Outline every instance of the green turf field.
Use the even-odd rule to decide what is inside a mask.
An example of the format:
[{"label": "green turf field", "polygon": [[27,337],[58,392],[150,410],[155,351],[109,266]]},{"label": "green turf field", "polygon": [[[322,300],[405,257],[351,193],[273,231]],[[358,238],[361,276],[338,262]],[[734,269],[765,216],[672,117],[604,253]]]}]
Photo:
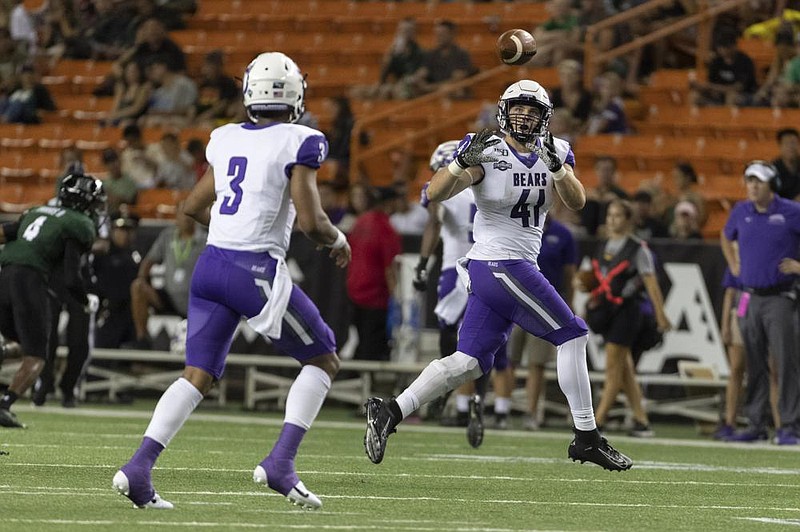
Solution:
[{"label": "green turf field", "polygon": [[384,464],[372,465],[363,453],[363,422],[334,409],[325,409],[304,443],[296,466],[302,480],[324,500],[321,512],[300,511],[280,496],[252,482],[251,471],[269,449],[280,428],[280,415],[198,410],[162,456],[153,475],[157,491],[177,507],[171,511],[137,510],[111,489],[112,475],[136,448],[149,418],[149,410],[83,407],[69,412],[57,407],[34,410],[22,404],[14,409],[29,426],[27,430],[0,429],[0,531],[149,530],[156,526],[165,530],[491,530],[667,530],[800,530],[800,448],[779,448],[771,444],[744,445],[718,444],[695,437],[691,427],[675,428],[655,425],[659,435],[676,436],[643,441],[612,435],[612,443],[635,460],[632,471],[612,474],[590,464],[581,465],[565,459],[569,436],[564,430],[535,433],[489,431],[479,451],[468,447],[463,430],[405,424],[391,437]]}]

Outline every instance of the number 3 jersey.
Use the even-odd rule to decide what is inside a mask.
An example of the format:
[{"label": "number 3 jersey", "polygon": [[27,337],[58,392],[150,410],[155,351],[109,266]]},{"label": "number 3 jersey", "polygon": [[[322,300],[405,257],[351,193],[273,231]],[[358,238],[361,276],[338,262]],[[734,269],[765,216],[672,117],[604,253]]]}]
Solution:
[{"label": "number 3 jersey", "polygon": [[225,125],[212,131],[205,155],[214,172],[216,199],[212,206],[207,243],[225,249],[257,252],[270,251],[276,256],[285,257],[296,213],[290,194],[290,177],[295,164],[318,169],[327,156],[328,142],[320,131],[302,125],[282,123],[263,125],[245,123]]},{"label": "number 3 jersey", "polygon": [[[547,167],[535,153],[520,154],[503,139],[485,153],[498,159],[494,162],[481,163],[486,177],[471,187],[474,195],[477,211],[474,221],[473,232],[475,243],[467,254],[468,259],[483,260],[525,259],[536,263],[540,249],[545,218],[552,205],[556,193],[551,175]],[[574,156],[570,144],[562,139],[555,138],[554,142],[558,156],[562,162],[574,167]],[[459,149],[463,148],[472,133],[463,140]]]},{"label": "number 3 jersey", "polygon": [[68,208],[53,206],[39,206],[26,211],[19,220],[19,227],[16,240],[8,242],[0,255],[0,265],[19,264],[29,266],[48,276],[63,260],[66,240],[74,239],[88,252],[96,236],[95,222],[86,214]]}]

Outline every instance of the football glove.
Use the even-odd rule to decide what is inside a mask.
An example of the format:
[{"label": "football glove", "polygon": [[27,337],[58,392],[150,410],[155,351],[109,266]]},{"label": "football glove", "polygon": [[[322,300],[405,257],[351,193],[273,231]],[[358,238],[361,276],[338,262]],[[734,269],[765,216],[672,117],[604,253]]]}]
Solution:
[{"label": "football glove", "polygon": [[534,143],[531,143],[530,148],[545,164],[551,173],[555,173],[562,169],[563,165],[556,151],[553,136],[548,130],[542,138],[542,146],[539,146]]},{"label": "football glove", "polygon": [[494,162],[498,160],[496,157],[482,153],[488,148],[500,143],[500,138],[490,139],[493,134],[492,130],[488,129],[483,129],[472,137],[467,145],[457,153],[454,160],[459,167],[463,169],[479,165],[486,162]]},{"label": "football glove", "polygon": [[427,279],[428,281],[427,265],[428,257],[421,257],[415,269],[415,274],[412,283],[414,287],[417,291],[424,292],[427,290]]},{"label": "football glove", "polygon": [[98,296],[94,294],[89,293],[87,296],[87,303],[84,308],[84,311],[88,314],[95,314],[98,310],[100,306],[100,300]]}]

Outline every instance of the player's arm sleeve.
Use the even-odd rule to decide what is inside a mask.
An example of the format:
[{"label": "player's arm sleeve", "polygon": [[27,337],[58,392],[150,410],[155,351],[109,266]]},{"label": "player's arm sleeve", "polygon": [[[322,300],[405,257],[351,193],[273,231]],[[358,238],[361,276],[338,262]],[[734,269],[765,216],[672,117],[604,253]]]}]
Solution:
[{"label": "player's arm sleeve", "polygon": [[292,170],[295,165],[299,165],[306,166],[315,170],[319,169],[322,164],[325,160],[328,154],[328,143],[324,135],[311,135],[305,138],[298,149],[297,154],[296,161],[285,166],[285,174],[289,179],[292,174]]},{"label": "player's arm sleeve", "polygon": [[85,248],[82,243],[74,239],[70,238],[65,242],[64,261],[64,283],[67,290],[74,299],[83,305],[88,303],[84,281],[81,274],[81,259]]}]

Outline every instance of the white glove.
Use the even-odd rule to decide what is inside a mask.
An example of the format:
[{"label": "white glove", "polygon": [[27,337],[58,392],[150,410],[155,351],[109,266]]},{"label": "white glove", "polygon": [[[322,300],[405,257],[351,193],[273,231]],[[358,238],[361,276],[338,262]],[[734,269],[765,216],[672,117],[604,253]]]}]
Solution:
[{"label": "white glove", "polygon": [[98,296],[90,293],[91,294],[87,294],[87,303],[84,308],[85,312],[89,314],[94,314],[98,311],[100,304],[100,300]]}]

